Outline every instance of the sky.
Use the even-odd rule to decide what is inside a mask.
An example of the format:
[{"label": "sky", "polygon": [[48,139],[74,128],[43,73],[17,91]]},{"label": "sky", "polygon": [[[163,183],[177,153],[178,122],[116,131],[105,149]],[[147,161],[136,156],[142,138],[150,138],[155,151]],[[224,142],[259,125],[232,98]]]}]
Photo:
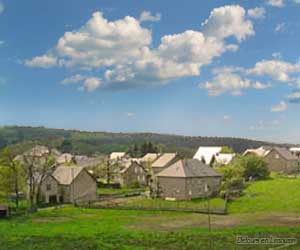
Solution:
[{"label": "sky", "polygon": [[49,1],[31,0],[0,0],[0,126],[11,125],[44,126],[54,128],[120,132],[151,132],[198,136],[223,136],[240,137],[279,142],[300,143],[300,50],[300,0],[205,1],[147,0],[53,0]]}]

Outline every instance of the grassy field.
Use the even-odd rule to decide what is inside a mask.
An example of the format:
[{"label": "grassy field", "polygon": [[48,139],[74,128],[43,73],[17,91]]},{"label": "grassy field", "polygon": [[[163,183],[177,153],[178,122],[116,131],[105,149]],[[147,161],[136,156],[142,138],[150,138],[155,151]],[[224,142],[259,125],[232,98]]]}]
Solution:
[{"label": "grassy field", "polygon": [[[194,213],[108,210],[75,208],[70,206],[66,206],[62,208],[52,208],[42,209],[37,213],[12,218],[8,220],[0,220],[0,250],[69,250],[73,249],[88,250],[163,250],[167,249],[182,250],[204,250],[208,249],[225,250],[253,249],[258,250],[266,250],[272,246],[275,250],[278,245],[235,245],[236,236],[240,235],[252,237],[256,236],[263,237],[267,236],[280,237],[300,237],[300,180],[296,179],[283,179],[277,178],[272,180],[261,181],[250,184],[245,191],[245,195],[239,199],[230,203],[229,208],[230,214],[225,216],[211,216],[211,234],[208,229],[208,216]],[[299,240],[297,245],[284,248],[293,250],[300,249]],[[200,200],[186,203],[187,204],[207,204]],[[156,201],[142,200],[147,205],[151,206]],[[214,198],[210,203],[217,206],[219,201]],[[211,239],[212,248],[209,248],[209,239]]]},{"label": "grassy field", "polygon": [[237,200],[229,204],[229,213],[241,213],[264,212],[291,212],[300,213],[300,179],[298,179],[278,178],[279,177],[268,180],[262,181],[257,181],[249,185],[246,189],[243,196]]}]

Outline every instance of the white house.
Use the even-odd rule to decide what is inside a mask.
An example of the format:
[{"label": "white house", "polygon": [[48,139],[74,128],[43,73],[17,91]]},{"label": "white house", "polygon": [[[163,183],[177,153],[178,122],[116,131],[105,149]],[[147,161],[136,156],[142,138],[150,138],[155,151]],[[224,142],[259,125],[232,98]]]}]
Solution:
[{"label": "white house", "polygon": [[225,165],[229,164],[233,159],[235,156],[235,154],[231,153],[221,153],[222,149],[222,147],[201,147],[203,146],[199,147],[196,153],[193,158],[202,161],[204,160],[206,164],[210,164],[211,161],[214,156],[215,158],[215,159],[218,164]]}]

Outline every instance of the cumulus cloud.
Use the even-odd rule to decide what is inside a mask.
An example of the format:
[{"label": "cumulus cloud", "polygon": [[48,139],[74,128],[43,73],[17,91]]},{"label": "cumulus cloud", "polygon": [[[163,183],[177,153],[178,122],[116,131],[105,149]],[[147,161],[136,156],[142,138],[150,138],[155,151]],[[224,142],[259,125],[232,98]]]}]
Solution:
[{"label": "cumulus cloud", "polygon": [[60,82],[65,85],[74,84],[81,84],[81,87],[80,85],[79,90],[90,92],[91,92],[99,88],[101,84],[101,79],[97,77],[90,77],[78,74],[75,75],[67,78]]},{"label": "cumulus cloud", "polygon": [[283,7],[284,5],[284,0],[266,0],[267,4],[271,6],[278,7]]},{"label": "cumulus cloud", "polygon": [[78,74],[75,75],[67,78],[66,78],[60,83],[65,84],[71,84],[78,83],[84,80],[85,78],[86,80],[86,77],[82,75]]},{"label": "cumulus cloud", "polygon": [[144,22],[148,21],[153,22],[157,22],[161,20],[161,14],[159,13],[154,14],[156,15],[152,15],[151,12],[147,11],[143,11],[140,16],[139,20],[141,21],[139,22]]},{"label": "cumulus cloud", "polygon": [[34,59],[29,60],[25,60],[25,65],[29,67],[33,67],[48,68],[55,66],[57,66],[58,61],[57,58],[52,55],[46,55],[48,54],[36,57],[32,58]]},{"label": "cumulus cloud", "polygon": [[212,80],[205,83],[199,85],[199,87],[207,90],[209,95],[216,96],[220,95],[227,92],[234,96],[242,95],[242,90],[251,88],[256,89],[265,89],[270,87],[272,85],[262,83],[258,81],[254,81],[250,79],[241,76],[236,72],[242,71],[242,69],[238,68],[225,67],[225,68],[218,69],[214,71],[214,76]]},{"label": "cumulus cloud", "polygon": [[287,103],[283,101],[282,101],[277,105],[276,105],[271,108],[271,112],[279,113],[282,112],[286,111],[288,107]]},{"label": "cumulus cloud", "polygon": [[90,78],[86,78],[83,83],[82,87],[80,87],[80,90],[84,90],[88,92],[92,92],[100,87],[101,83],[101,79],[96,77],[92,77]]},{"label": "cumulus cloud", "polygon": [[254,35],[254,31],[253,26],[251,21],[246,19],[246,13],[245,9],[238,5],[233,5],[229,6],[226,6],[214,9],[211,13],[209,17],[206,21],[202,23],[204,30],[204,34],[208,36],[213,36],[219,39],[223,39],[230,36],[234,36],[240,41],[244,40],[249,36]]},{"label": "cumulus cloud", "polygon": [[[221,56],[225,51],[238,51],[238,45],[232,43],[228,44],[224,40],[228,37],[235,37],[239,42],[254,34],[252,22],[247,19],[246,12],[241,6],[233,5],[214,9],[207,20],[202,25],[203,31],[187,30],[181,33],[162,36],[160,44],[156,48],[152,48],[152,35],[150,30],[141,26],[140,21],[133,17],[127,16],[120,20],[110,21],[104,18],[101,12],[94,13],[91,19],[78,30],[67,32],[59,39],[57,45],[46,54],[26,61],[25,66],[47,68],[53,66],[72,68],[84,70],[104,70],[104,84],[114,86],[136,86],[148,84],[163,84],[173,79],[183,77],[200,75],[202,66],[209,64],[217,57]],[[153,15],[147,13],[142,15],[144,21]]]},{"label": "cumulus cloud", "polygon": [[255,7],[257,8],[249,9],[247,12],[248,16],[254,19],[264,19],[266,14],[266,12],[264,8],[262,7]]},{"label": "cumulus cloud", "polygon": [[272,57],[276,59],[281,59],[282,58],[282,54],[279,52],[274,52],[273,54],[272,52]]},{"label": "cumulus cloud", "polygon": [[286,82],[292,81],[294,80],[290,78],[290,74],[295,73],[299,73],[300,71],[300,63],[298,63],[294,64],[279,60],[262,60],[264,61],[257,62],[253,68],[247,70],[247,74],[252,74],[260,76],[268,76],[274,79],[279,81]]},{"label": "cumulus cloud", "polygon": [[296,90],[298,91],[294,91],[292,94],[288,95],[288,100],[292,103],[300,103],[300,91]]}]

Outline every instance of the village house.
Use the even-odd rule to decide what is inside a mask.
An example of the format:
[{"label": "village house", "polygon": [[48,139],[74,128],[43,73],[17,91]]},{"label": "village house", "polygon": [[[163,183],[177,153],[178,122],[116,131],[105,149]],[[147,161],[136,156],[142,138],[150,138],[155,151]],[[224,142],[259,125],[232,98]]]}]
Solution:
[{"label": "village house", "polygon": [[111,156],[109,157],[111,161],[118,161],[122,159],[123,158],[125,158],[126,154],[126,152],[113,152],[109,155]]},{"label": "village house", "polygon": [[155,161],[160,155],[161,154],[153,153],[148,153],[142,157],[141,160],[143,162],[149,162],[151,163]]},{"label": "village house", "polygon": [[222,147],[201,147],[203,146],[199,147],[193,158],[201,161],[204,163],[209,164],[213,163],[212,162],[213,159],[217,164],[222,165],[227,165],[232,162],[233,159],[235,158],[236,154],[232,153],[222,153]]},{"label": "village house", "polygon": [[208,197],[214,194],[219,190],[221,182],[222,175],[209,166],[200,161],[196,159],[183,159],[185,160],[180,160],[170,166],[164,170],[157,174],[157,188],[158,192],[161,197],[166,199],[183,200],[189,200],[193,199],[198,198]]},{"label": "village house", "polygon": [[300,147],[293,147],[289,149],[291,153],[299,158],[300,158]]},{"label": "village house", "polygon": [[46,203],[84,203],[95,200],[96,198],[97,185],[96,181],[89,173],[86,169],[82,167],[72,166],[60,166],[55,169],[53,173],[48,175],[42,183],[41,188],[41,195]]},{"label": "village house", "polygon": [[283,172],[289,174],[296,173],[300,171],[300,167],[298,158],[290,152],[287,148],[279,147],[261,147],[257,149],[249,149],[245,151],[244,155],[255,155],[264,158],[267,164],[269,171],[276,172]]},{"label": "village house", "polygon": [[158,159],[153,162],[151,166],[153,174],[155,175],[159,173],[160,172],[165,169],[177,160],[178,160],[179,157],[178,156],[176,153],[163,153]]},{"label": "village house", "polygon": [[119,183],[120,181],[121,186],[127,187],[140,186],[146,186],[149,178],[148,174],[142,163],[141,159],[136,159],[132,158],[125,162],[124,161],[120,170],[120,178]]},{"label": "village house", "polygon": [[56,158],[56,163],[60,165],[67,164],[69,164],[73,162],[74,158],[74,156],[72,154],[68,153],[64,153],[62,154]]}]

